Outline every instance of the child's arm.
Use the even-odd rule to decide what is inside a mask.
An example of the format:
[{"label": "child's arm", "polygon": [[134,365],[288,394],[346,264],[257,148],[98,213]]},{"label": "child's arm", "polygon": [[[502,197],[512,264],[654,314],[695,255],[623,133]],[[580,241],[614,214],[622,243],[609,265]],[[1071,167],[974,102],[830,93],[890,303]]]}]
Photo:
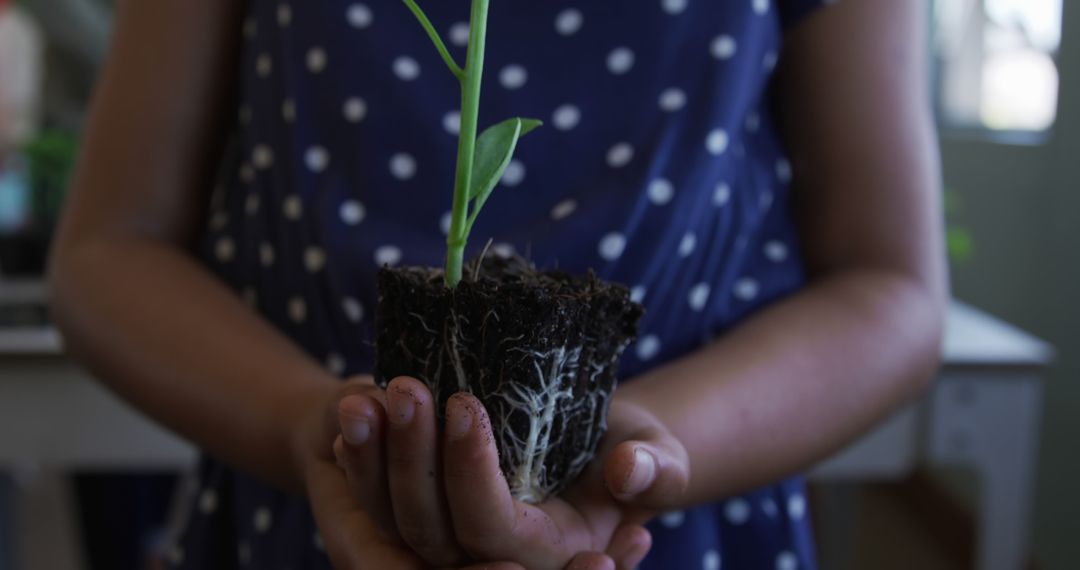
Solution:
[{"label": "child's arm", "polygon": [[286,489],[302,489],[292,438],[300,415],[338,386],[324,370],[247,309],[196,261],[191,251],[205,215],[215,167],[232,113],[242,2],[198,0],[147,3],[130,0],[121,4],[110,54],[95,95],[82,155],[50,266],[54,316],[69,346],[103,382],[141,409],[224,460]]},{"label": "child's arm", "polygon": [[794,473],[821,459],[921,392],[937,365],[947,285],[941,230],[938,159],[928,100],[924,3],[884,0],[842,1],[801,23],[786,40],[780,87],[780,101],[796,174],[796,213],[812,282],[808,288],[756,316],[704,350],[655,370],[621,388],[616,394],[651,409],[685,445],[691,455],[692,477],[685,503],[693,504],[717,498]]}]

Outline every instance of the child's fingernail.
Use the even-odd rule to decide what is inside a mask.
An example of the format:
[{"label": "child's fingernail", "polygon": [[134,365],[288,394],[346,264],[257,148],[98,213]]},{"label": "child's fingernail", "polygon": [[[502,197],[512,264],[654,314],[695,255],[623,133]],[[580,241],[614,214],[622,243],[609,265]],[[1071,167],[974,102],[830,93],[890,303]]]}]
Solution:
[{"label": "child's fingernail", "polygon": [[414,415],[415,407],[415,401],[410,393],[402,389],[394,387],[387,391],[388,407],[388,416],[390,421],[397,425],[404,426],[411,422]]},{"label": "child's fingernail", "polygon": [[446,434],[449,439],[460,439],[464,437],[472,426],[472,415],[470,410],[467,405],[463,402],[461,397],[455,395],[450,398],[447,405],[446,429]]},{"label": "child's fingernail", "polygon": [[367,441],[370,436],[370,422],[365,418],[346,417],[342,419],[342,435],[346,442],[355,446],[361,445]]},{"label": "child's fingernail", "polygon": [[625,483],[623,489],[624,494],[632,495],[645,491],[655,478],[657,466],[656,461],[652,454],[639,447],[634,450],[634,464],[632,470]]}]

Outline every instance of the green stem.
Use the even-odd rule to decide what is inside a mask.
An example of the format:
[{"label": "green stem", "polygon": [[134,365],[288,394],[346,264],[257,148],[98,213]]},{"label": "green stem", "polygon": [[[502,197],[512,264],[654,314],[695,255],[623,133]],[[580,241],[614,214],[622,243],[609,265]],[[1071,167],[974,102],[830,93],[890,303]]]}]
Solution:
[{"label": "green stem", "polygon": [[468,194],[472,179],[483,68],[489,0],[473,0],[471,9],[469,42],[465,67],[461,80],[462,89],[461,118],[454,193],[451,215],[451,222],[447,240],[448,247],[445,272],[445,282],[448,287],[453,288],[461,281],[464,252],[467,236]]},{"label": "green stem", "polygon": [[447,49],[444,43],[422,9],[416,4],[415,0],[404,0],[404,2],[417,19],[433,43],[436,49],[443,60],[451,71],[459,80],[463,79],[463,71],[455,61]]}]

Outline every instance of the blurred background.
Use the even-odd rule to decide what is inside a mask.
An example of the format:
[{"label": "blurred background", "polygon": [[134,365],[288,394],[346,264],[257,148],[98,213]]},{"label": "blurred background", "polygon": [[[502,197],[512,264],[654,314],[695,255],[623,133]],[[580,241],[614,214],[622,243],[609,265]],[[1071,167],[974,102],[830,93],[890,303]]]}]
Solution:
[{"label": "blurred background", "polygon": [[[942,146],[947,231],[955,300],[949,319],[942,372],[926,398],[813,471],[811,497],[823,568],[1018,570],[1022,568],[1068,570],[1080,567],[1080,457],[1075,439],[1080,431],[1080,253],[1080,104],[1080,9],[1061,0],[936,0],[928,14],[933,26],[932,93]],[[172,506],[187,488],[194,451],[106,393],[62,355],[61,342],[48,324],[41,270],[73,163],[90,93],[106,51],[113,0],[0,0],[0,569],[41,570],[155,568],[168,562]]]}]

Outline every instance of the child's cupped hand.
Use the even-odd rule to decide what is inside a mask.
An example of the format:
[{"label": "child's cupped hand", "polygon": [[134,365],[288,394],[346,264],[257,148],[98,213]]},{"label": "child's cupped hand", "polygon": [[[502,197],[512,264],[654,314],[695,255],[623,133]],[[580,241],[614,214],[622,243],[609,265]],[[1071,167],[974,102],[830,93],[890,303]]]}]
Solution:
[{"label": "child's cupped hand", "polygon": [[[347,401],[358,397],[367,402],[375,402],[376,409],[381,410],[384,393],[375,386],[370,376],[361,376],[316,397],[312,412],[296,431],[293,452],[303,476],[305,490],[327,554],[336,570],[384,569],[389,570],[424,569],[432,566],[393,535],[381,529],[372,512],[363,506],[380,490],[373,488],[362,489],[348,479],[335,457],[333,450],[335,440],[340,441],[338,408],[350,409]],[[468,570],[525,570],[520,564],[509,562],[470,564],[463,563],[451,566]],[[372,421],[370,437],[381,437],[382,415],[379,411],[377,419]],[[355,426],[350,438],[360,436]]]},{"label": "child's cupped hand", "polygon": [[565,493],[536,506],[514,500],[499,467],[498,455],[485,408],[475,397],[462,393],[452,396],[447,404],[445,433],[439,434],[433,398],[422,382],[405,376],[392,381],[384,393],[373,389],[355,392],[340,399],[337,414],[342,435],[334,442],[334,453],[348,480],[347,492],[367,527],[374,528],[382,543],[419,559],[421,566],[454,567],[496,561],[532,569],[581,568],[585,569],[634,568],[647,555],[652,539],[642,525],[657,512],[680,505],[690,476],[686,450],[650,412],[615,396],[608,415],[608,429],[595,459]]}]

